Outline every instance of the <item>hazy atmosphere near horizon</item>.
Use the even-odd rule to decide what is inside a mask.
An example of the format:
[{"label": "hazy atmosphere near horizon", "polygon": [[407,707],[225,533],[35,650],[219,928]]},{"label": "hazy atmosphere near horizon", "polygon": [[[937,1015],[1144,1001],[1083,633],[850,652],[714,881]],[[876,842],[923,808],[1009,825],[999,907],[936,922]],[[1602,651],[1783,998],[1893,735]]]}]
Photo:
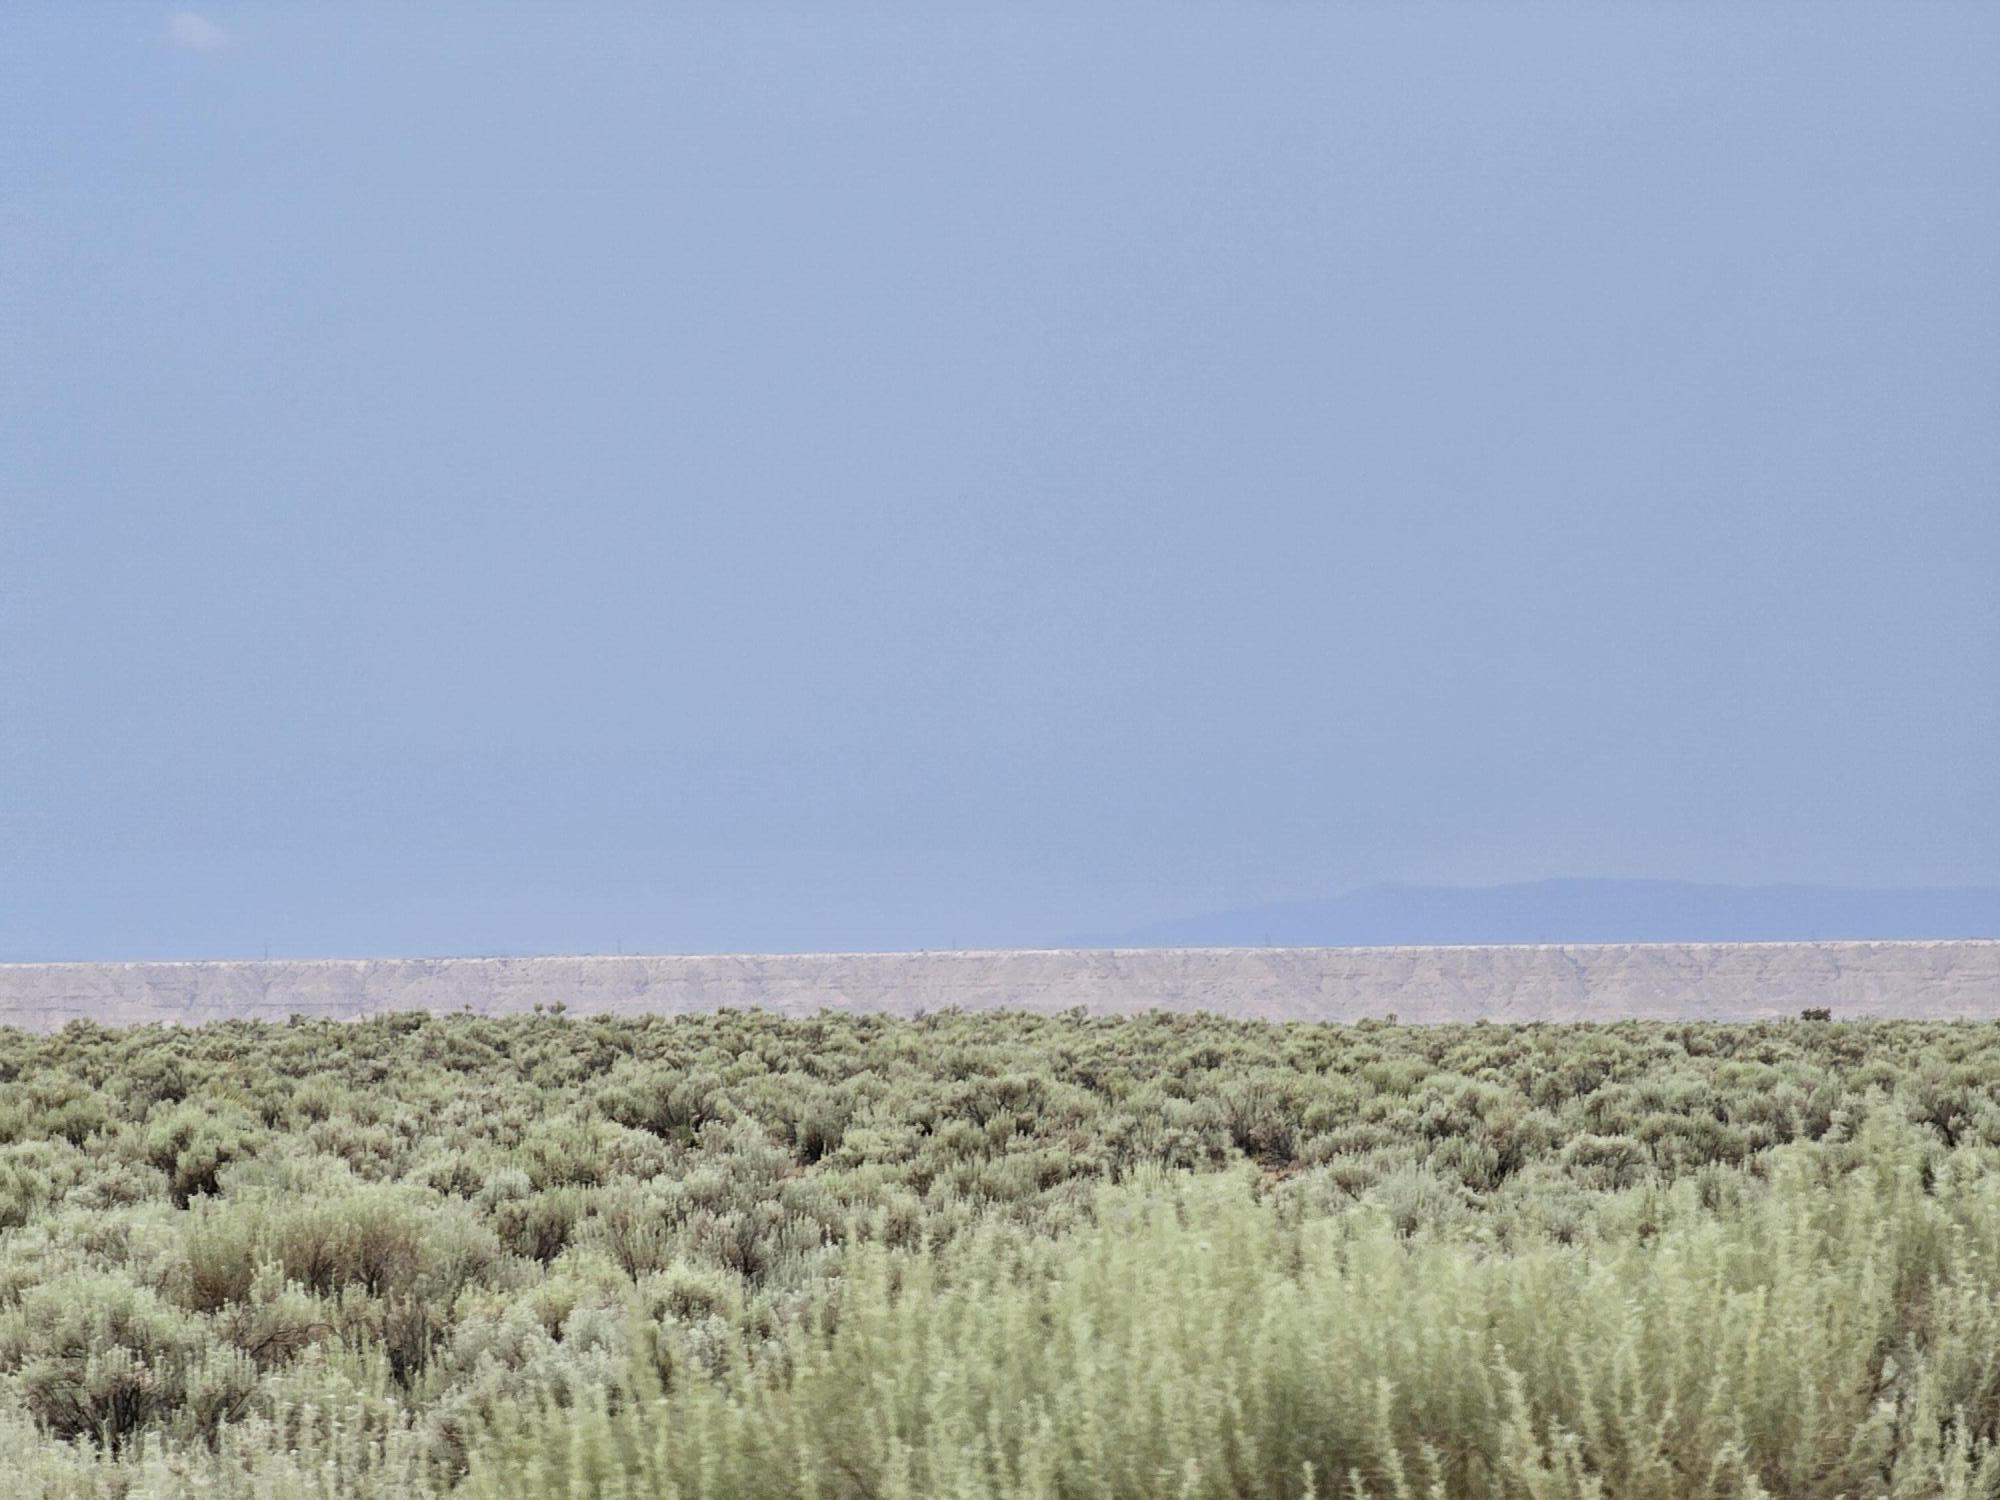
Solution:
[{"label": "hazy atmosphere near horizon", "polygon": [[[1382,884],[1463,887],[1574,878],[1957,891],[1976,921],[2000,873],[2000,6],[1462,6],[1030,6],[624,6],[9,4],[0,15],[0,959],[1028,946],[1329,897]],[[1895,895],[1837,906],[1857,929],[1899,921]]]}]

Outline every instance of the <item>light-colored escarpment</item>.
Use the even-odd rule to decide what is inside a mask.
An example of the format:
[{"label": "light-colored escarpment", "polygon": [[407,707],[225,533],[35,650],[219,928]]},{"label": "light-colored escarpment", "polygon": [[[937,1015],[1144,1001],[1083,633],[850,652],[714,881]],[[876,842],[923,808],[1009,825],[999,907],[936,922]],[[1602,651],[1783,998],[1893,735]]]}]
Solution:
[{"label": "light-colored escarpment", "polygon": [[628,956],[0,965],[0,1024],[46,1031],[80,1019],[115,1025],[283,1019],[291,1015],[354,1019],[396,1010],[514,1014],[560,1001],[576,1014],[683,1014],[729,1008],[912,1015],[947,1008],[1131,1014],[1149,1010],[1206,1011],[1257,1019],[1351,1021],[1395,1015],[1405,1022],[1663,1019],[1749,1020],[1795,1017],[1805,1007],[1827,1007],[1838,1018],[2000,1019],[2000,941],[1936,941],[1315,949],[1017,950],[871,954]]}]

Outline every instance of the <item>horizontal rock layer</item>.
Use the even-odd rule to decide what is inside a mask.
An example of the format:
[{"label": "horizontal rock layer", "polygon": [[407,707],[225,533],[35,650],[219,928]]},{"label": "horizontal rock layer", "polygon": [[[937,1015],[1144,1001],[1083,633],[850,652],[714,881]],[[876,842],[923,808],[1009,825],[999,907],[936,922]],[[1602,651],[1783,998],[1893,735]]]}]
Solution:
[{"label": "horizontal rock layer", "polygon": [[353,1019],[399,1010],[511,1015],[560,1001],[579,1014],[683,1014],[729,1008],[912,1015],[947,1008],[1129,1014],[1150,1010],[1205,1011],[1255,1019],[1350,1021],[1394,1015],[1405,1022],[1493,1021],[1738,1020],[1793,1018],[1806,1007],[1827,1007],[1838,1018],[2000,1019],[2000,941],[1937,941],[1314,949],[1022,950],[871,954],[621,956],[0,965],[0,1024],[47,1031],[77,1018],[112,1025],[283,1019],[291,1015]]}]

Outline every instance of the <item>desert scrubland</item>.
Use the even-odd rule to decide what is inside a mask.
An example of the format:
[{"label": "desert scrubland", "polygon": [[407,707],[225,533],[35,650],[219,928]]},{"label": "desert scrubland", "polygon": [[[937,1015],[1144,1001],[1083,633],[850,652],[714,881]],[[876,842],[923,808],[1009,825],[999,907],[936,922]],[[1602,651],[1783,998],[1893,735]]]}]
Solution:
[{"label": "desert scrubland", "polygon": [[0,1033],[0,1459],[10,1496],[271,1497],[1119,1497],[1972,1497],[2000,1487],[2000,1027],[1972,1023],[1262,1024],[1209,1015],[790,1017],[745,1012],[693,1017],[437,1016]]}]

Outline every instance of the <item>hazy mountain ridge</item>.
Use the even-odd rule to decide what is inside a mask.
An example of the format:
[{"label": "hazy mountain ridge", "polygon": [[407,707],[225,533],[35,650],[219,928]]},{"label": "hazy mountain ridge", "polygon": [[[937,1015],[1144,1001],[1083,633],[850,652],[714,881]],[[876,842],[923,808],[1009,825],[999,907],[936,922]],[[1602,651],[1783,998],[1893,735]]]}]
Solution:
[{"label": "hazy mountain ridge", "polygon": [[1434,887],[1384,883],[1325,899],[1278,903],[1189,916],[1083,941],[1082,947],[1324,947],[1385,946],[1938,940],[2000,937],[2000,887],[1862,889],[1798,884],[1745,887],[1664,880],[1563,879],[1484,887]]}]

